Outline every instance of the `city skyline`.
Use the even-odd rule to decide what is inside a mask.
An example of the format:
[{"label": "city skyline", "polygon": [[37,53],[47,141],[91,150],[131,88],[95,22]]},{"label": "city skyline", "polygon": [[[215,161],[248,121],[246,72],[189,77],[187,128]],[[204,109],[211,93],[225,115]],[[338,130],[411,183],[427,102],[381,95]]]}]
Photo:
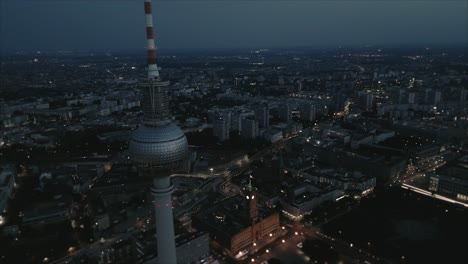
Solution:
[{"label": "city skyline", "polygon": [[[123,0],[44,0],[40,2],[22,1],[18,5],[8,0],[7,17],[9,32],[0,47],[0,263],[91,264],[371,264],[464,263],[468,258],[468,69],[466,38],[460,38],[461,23],[467,20],[453,9],[468,7],[453,0],[446,6],[439,1],[362,1],[357,5],[352,1],[215,0],[211,1]],[[387,44],[358,44],[365,40],[383,41]]]},{"label": "city skyline", "polygon": [[[157,45],[166,49],[235,48],[316,47],[362,45],[374,45],[451,44],[464,45],[468,42],[467,29],[467,1],[328,1],[276,1],[272,0],[258,1],[253,0],[236,2],[228,1],[156,1],[154,11],[158,22],[156,36]],[[2,18],[0,51],[5,52],[23,50],[123,50],[144,49],[145,43],[137,38],[144,33],[140,26],[144,24],[143,18],[137,16],[139,8],[138,1],[94,1],[47,1],[33,2],[24,0],[12,1],[2,2]],[[29,20],[33,23],[21,23]]]}]

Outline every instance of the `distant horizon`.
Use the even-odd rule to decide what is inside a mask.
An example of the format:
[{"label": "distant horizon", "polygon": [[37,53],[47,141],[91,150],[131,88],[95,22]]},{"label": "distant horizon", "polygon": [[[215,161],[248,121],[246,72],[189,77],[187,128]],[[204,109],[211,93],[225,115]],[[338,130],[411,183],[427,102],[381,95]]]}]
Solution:
[{"label": "distant horizon", "polygon": [[[305,45],[265,46],[223,47],[195,47],[191,48],[171,47],[158,47],[158,54],[169,52],[220,52],[241,51],[268,50],[276,51],[297,50],[310,50],[323,51],[341,49],[369,49],[373,48],[390,49],[422,49],[426,48],[441,49],[449,49],[468,48],[468,42],[464,43],[460,42],[461,43],[422,43],[386,44],[365,44],[359,45],[355,44],[343,45],[337,45],[307,46]],[[63,53],[67,52],[76,53],[108,53],[135,53],[146,50],[146,46],[139,48],[113,49],[31,49],[28,50],[22,49],[3,51],[0,50],[0,55],[8,55],[22,53],[35,53],[39,52],[44,53]],[[142,56],[146,56],[146,53],[142,53]]]}]

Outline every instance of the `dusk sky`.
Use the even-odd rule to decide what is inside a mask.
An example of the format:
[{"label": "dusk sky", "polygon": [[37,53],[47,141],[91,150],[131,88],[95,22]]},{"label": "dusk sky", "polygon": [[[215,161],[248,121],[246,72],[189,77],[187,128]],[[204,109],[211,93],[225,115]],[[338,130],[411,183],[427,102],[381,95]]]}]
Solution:
[{"label": "dusk sky", "polygon": [[[372,44],[459,44],[468,42],[467,1],[425,1],[421,0],[405,1],[284,1],[252,0],[236,1],[232,0],[206,1],[191,0],[185,1],[157,1],[153,2],[157,43],[160,48],[182,48],[186,49],[211,48],[278,47],[284,46],[291,47],[297,46],[306,47]],[[115,50],[144,48],[145,44],[143,0],[1,0],[0,48],[5,51],[22,50]]]}]

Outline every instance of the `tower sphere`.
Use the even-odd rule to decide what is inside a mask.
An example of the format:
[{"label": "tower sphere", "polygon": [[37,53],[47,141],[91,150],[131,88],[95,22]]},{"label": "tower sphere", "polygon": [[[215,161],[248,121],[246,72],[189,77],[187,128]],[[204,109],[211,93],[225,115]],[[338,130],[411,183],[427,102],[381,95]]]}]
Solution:
[{"label": "tower sphere", "polygon": [[185,159],[188,149],[188,145],[187,140],[182,130],[172,122],[164,126],[149,126],[145,124],[141,125],[134,131],[130,141],[129,148],[130,156],[134,163],[145,166],[164,169],[165,168],[169,168]]}]

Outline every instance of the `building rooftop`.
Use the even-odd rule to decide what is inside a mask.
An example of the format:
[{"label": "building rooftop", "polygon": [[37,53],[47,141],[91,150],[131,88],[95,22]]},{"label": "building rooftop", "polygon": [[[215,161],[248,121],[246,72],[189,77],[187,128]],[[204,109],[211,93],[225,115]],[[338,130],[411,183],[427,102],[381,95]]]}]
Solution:
[{"label": "building rooftop", "polygon": [[[251,223],[248,218],[247,202],[242,196],[234,196],[223,201],[200,213],[196,216],[200,221],[214,229],[218,232],[230,237],[245,229],[251,225]],[[260,218],[264,218],[274,214],[274,210],[258,204],[258,213]]]}]

